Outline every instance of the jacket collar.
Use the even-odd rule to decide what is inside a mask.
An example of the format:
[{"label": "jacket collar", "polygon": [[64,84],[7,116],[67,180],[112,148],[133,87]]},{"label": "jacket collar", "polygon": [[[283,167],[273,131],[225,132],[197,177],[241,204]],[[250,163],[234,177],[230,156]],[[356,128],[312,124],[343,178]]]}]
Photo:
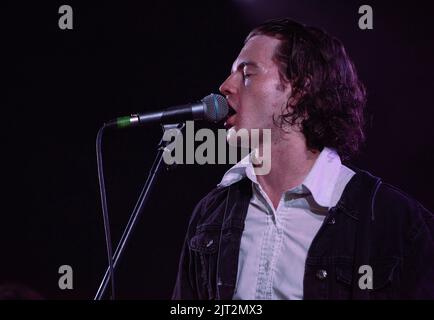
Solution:
[{"label": "jacket collar", "polygon": [[[360,169],[350,164],[346,163],[344,164],[356,173],[347,184],[340,199],[336,205],[332,210],[341,210],[346,214],[354,219],[359,220],[361,212],[369,212],[373,220],[374,217],[374,207],[375,197],[381,182],[380,178],[371,174],[370,172]],[[369,202],[365,200],[369,198]]]}]

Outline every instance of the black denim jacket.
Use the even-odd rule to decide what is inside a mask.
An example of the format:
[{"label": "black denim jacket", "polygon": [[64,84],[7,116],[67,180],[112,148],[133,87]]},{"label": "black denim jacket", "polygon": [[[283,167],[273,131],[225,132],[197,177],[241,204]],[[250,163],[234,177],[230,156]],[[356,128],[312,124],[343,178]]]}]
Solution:
[{"label": "black denim jacket", "polygon": [[[304,290],[304,299],[434,299],[434,216],[419,203],[398,189],[384,182],[366,171],[347,165],[356,172],[345,188],[341,198],[335,207],[331,208],[308,251],[303,282]],[[198,203],[191,217],[181,256],[175,287],[172,299],[232,299],[236,283],[239,249],[247,211],[252,193],[250,180],[244,179],[230,186],[214,189]],[[358,273],[361,265],[369,265],[373,270],[372,289],[360,289],[359,282],[364,273]],[[292,272],[289,264],[287,272]]]}]

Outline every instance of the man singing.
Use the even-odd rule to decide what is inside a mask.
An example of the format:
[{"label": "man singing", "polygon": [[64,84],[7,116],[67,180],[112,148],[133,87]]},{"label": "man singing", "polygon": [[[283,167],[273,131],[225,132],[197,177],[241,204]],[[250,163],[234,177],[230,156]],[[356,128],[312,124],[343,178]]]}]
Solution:
[{"label": "man singing", "polygon": [[434,298],[434,219],[432,214],[408,195],[367,172],[342,162],[357,154],[364,140],[364,124],[365,90],[341,42],[320,29],[306,26],[287,19],[267,21],[249,33],[240,53],[233,64],[231,73],[220,88],[234,112],[225,122],[231,136],[240,130],[271,129],[271,170],[266,174],[257,174],[257,169],[250,157],[228,170],[219,185],[198,203],[191,217],[180,261],[179,270],[173,295],[173,299],[401,299]]}]

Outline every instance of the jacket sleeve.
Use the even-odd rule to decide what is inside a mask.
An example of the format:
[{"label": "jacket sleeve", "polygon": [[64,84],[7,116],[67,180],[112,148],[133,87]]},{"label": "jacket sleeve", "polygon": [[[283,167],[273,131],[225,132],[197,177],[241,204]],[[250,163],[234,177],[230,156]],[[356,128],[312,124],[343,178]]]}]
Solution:
[{"label": "jacket sleeve", "polygon": [[172,300],[199,300],[196,271],[196,258],[190,249],[189,242],[195,231],[198,220],[202,214],[205,206],[206,196],[198,203],[193,212],[190,219],[188,229],[184,241],[179,262],[178,271],[172,296]]},{"label": "jacket sleeve", "polygon": [[183,246],[179,263],[178,272],[176,279],[175,286],[172,295],[172,300],[194,300],[198,299],[197,294],[197,289],[192,275],[195,271],[190,269],[192,269],[194,265],[193,257],[191,257],[191,253],[189,249],[188,242],[188,233],[185,238]]},{"label": "jacket sleeve", "polygon": [[416,202],[414,205],[414,222],[410,228],[409,235],[410,239],[403,261],[403,270],[401,298],[406,299],[434,299],[434,215],[420,204]]}]

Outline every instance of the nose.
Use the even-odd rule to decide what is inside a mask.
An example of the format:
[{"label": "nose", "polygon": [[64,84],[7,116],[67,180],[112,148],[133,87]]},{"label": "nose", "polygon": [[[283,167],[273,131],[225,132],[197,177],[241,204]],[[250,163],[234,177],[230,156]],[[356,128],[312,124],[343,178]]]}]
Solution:
[{"label": "nose", "polygon": [[219,90],[223,95],[228,96],[234,93],[236,89],[233,83],[232,78],[233,74],[232,74],[227,77],[227,78],[221,85],[219,88]]}]

